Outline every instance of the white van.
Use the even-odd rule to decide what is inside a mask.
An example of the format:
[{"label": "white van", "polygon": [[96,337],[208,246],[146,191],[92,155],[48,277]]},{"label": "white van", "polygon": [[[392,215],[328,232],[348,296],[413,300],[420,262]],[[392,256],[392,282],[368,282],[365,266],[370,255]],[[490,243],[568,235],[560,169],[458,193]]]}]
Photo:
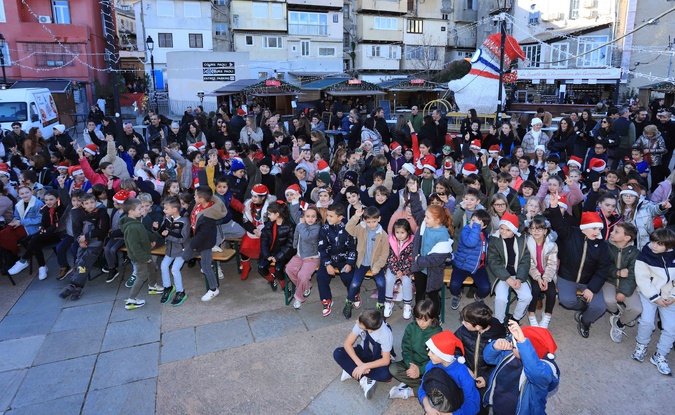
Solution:
[{"label": "white van", "polygon": [[36,127],[41,128],[44,139],[50,139],[53,135],[53,126],[59,123],[58,112],[55,102],[48,88],[25,88],[11,89],[0,90],[0,124],[3,129],[11,131],[11,124],[15,122],[20,122],[23,130],[27,133],[32,127]]}]

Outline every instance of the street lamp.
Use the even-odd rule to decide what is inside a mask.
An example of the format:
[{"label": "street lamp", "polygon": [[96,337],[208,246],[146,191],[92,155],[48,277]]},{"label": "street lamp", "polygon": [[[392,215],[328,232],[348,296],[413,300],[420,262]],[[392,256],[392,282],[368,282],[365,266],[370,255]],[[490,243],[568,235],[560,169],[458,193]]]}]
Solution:
[{"label": "street lamp", "polygon": [[157,89],[155,73],[154,58],[153,54],[154,46],[154,42],[151,36],[149,34],[146,40],[147,49],[150,51],[150,57],[152,77],[153,82],[154,100],[154,111],[158,114],[157,107]]},{"label": "street lamp", "polygon": [[4,35],[3,36],[0,32],[0,64],[2,68],[3,81],[2,85],[2,89],[6,89],[7,81],[5,69],[5,62],[3,49],[4,49],[5,40]]},{"label": "street lamp", "polygon": [[506,32],[506,27],[505,16],[509,0],[500,0],[499,3],[500,8],[499,19],[500,32],[501,36],[500,53],[500,62],[498,98],[496,120],[500,123],[501,118],[503,99],[503,91],[504,59],[505,50]]},{"label": "street lamp", "polygon": [[203,101],[205,94],[205,92],[203,91],[199,91],[198,90],[197,95],[200,100],[200,105],[204,106],[203,105]]}]

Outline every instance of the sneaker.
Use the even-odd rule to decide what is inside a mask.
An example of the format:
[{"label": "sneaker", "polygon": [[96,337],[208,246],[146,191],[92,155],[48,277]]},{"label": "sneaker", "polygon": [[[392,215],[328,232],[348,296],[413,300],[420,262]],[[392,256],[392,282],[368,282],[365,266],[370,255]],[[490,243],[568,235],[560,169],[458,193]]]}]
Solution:
[{"label": "sneaker", "polygon": [[46,266],[41,266],[43,267],[39,267],[38,278],[40,280],[44,280],[48,277],[47,268]]},{"label": "sneaker", "polygon": [[63,299],[65,299],[69,297],[72,294],[76,287],[72,284],[70,284],[66,289],[59,294],[59,297]]},{"label": "sneaker", "polygon": [[101,270],[102,273],[110,273],[110,270],[108,268],[104,267],[102,267]]},{"label": "sneaker", "polygon": [[360,294],[357,294],[355,297],[355,301],[353,302],[353,306],[355,309],[359,309],[360,308],[362,303],[361,301]]},{"label": "sneaker", "polygon": [[324,317],[329,316],[332,310],[333,301],[332,299],[330,300],[322,300],[321,302],[323,306],[322,315]]},{"label": "sneaker", "polygon": [[70,297],[70,300],[74,301],[79,300],[82,294],[82,287],[75,287]]},{"label": "sneaker", "polygon": [[220,293],[218,289],[214,290],[209,290],[202,296],[201,301],[206,302],[210,301],[211,300],[216,297]]},{"label": "sneaker", "polygon": [[403,318],[406,320],[408,320],[412,318],[412,305],[410,304],[404,304],[403,311]]},{"label": "sneaker", "polygon": [[548,329],[549,324],[551,320],[551,316],[549,315],[544,314],[544,315],[540,323],[539,322],[539,327]]},{"label": "sneaker", "polygon": [[136,309],[144,306],[145,305],[145,301],[141,299],[127,299],[125,303],[125,309],[130,310]]},{"label": "sneaker", "polygon": [[133,285],[137,277],[135,277],[137,276],[132,274],[126,282],[125,285],[126,288],[131,288]]},{"label": "sneaker", "polygon": [[532,316],[528,316],[528,319],[530,326],[535,327],[539,327],[539,324],[537,320],[535,315],[530,315]]},{"label": "sneaker", "polygon": [[377,302],[376,303],[376,309],[381,312],[383,312],[384,308],[385,307],[383,303]]},{"label": "sneaker", "polygon": [[13,276],[19,273],[25,269],[29,267],[28,261],[22,260],[18,260],[8,271],[9,274]]},{"label": "sneaker", "polygon": [[387,318],[391,317],[391,316],[393,312],[393,308],[394,304],[392,300],[390,300],[385,302],[384,311],[384,317]]},{"label": "sneaker", "polygon": [[477,296],[477,294],[474,294],[474,301],[476,302],[483,303],[484,301],[484,299],[480,297]]},{"label": "sneaker", "polygon": [[60,268],[60,272],[58,276],[57,275],[57,280],[60,281],[66,278],[66,277],[72,270],[72,268],[68,266],[66,266]]},{"label": "sneaker", "polygon": [[366,376],[362,376],[360,380],[360,385],[363,390],[364,390],[364,394],[366,399],[371,399],[376,387],[377,382],[375,380],[371,379]]},{"label": "sneaker", "polygon": [[673,376],[667,360],[665,356],[658,354],[660,353],[656,353],[650,358],[650,362],[655,365],[660,373],[669,376]]},{"label": "sneaker", "polygon": [[184,302],[187,297],[187,294],[183,291],[181,292],[176,292],[174,298],[171,303],[172,306],[180,306]]},{"label": "sneaker", "polygon": [[642,362],[644,361],[647,351],[647,345],[644,345],[636,342],[636,345],[631,357],[635,360]]},{"label": "sneaker", "polygon": [[278,289],[278,284],[276,279],[271,280],[273,281],[268,281],[268,283],[270,286],[273,292],[276,292]]},{"label": "sneaker", "polygon": [[222,248],[220,246],[216,245],[217,246],[212,247],[212,252],[223,252]]},{"label": "sneaker", "polygon": [[303,292],[303,297],[306,298],[310,296],[312,287],[310,287]]},{"label": "sneaker", "polygon": [[621,343],[623,336],[628,337],[623,328],[618,327],[619,315],[611,315],[609,321],[610,319],[610,337],[614,343]]},{"label": "sneaker", "polygon": [[299,310],[301,308],[302,304],[298,299],[294,299],[294,301],[293,305],[294,309]]},{"label": "sneaker", "polygon": [[578,331],[580,335],[584,338],[588,338],[589,336],[589,329],[590,327],[583,324],[583,323],[580,319],[577,324]]},{"label": "sneaker", "polygon": [[576,311],[574,317],[575,321],[578,323],[582,322],[581,321],[582,311]]},{"label": "sneaker", "polygon": [[154,284],[156,285],[149,285],[148,288],[148,294],[150,295],[154,295],[163,294],[164,290],[164,287],[161,285]]},{"label": "sneaker", "polygon": [[459,307],[461,298],[461,294],[460,296],[453,296],[451,303],[451,309],[453,310],[457,310]]},{"label": "sneaker", "polygon": [[108,283],[112,283],[120,274],[116,268],[111,268],[109,272],[109,274],[105,282]]},{"label": "sneaker", "polygon": [[167,303],[170,299],[173,293],[175,293],[175,288],[172,284],[172,286],[164,288],[161,299],[160,298],[160,303],[163,304]]},{"label": "sneaker", "polygon": [[346,319],[350,319],[352,315],[352,310],[354,307],[354,302],[353,302],[349,300],[345,300],[345,305],[343,309],[343,315]]},{"label": "sneaker", "polygon": [[217,276],[220,280],[224,279],[224,273],[222,269],[221,269],[219,265],[217,268]]},{"label": "sneaker", "polygon": [[392,399],[407,399],[414,395],[411,387],[403,387],[395,386],[390,389],[389,394],[389,398]]},{"label": "sneaker", "polygon": [[344,370],[343,370],[341,375],[341,379],[339,379],[343,382],[347,380],[352,378],[352,376]]},{"label": "sneaker", "polygon": [[627,323],[624,323],[625,326],[630,327],[631,327],[631,328],[635,326],[637,322],[637,320],[633,320]]}]

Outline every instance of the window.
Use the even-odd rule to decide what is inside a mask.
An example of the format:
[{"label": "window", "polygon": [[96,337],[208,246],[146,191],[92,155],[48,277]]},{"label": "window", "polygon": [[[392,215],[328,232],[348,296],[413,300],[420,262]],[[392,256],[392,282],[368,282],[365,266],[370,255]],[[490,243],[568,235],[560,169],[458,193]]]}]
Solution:
[{"label": "window", "polygon": [[407,33],[423,34],[423,19],[408,19],[407,22]]},{"label": "window", "polygon": [[174,7],[174,1],[158,0],[156,4],[157,10],[157,16],[169,17],[173,17],[175,16]]},{"label": "window", "polygon": [[54,22],[58,24],[71,24],[70,15],[69,1],[65,0],[52,0],[52,7]]},{"label": "window", "polygon": [[574,19],[578,19],[579,17],[580,0],[571,0],[570,2],[570,6],[569,19],[574,20]]},{"label": "window", "polygon": [[4,62],[4,66],[11,66],[11,60],[9,48],[7,42],[3,42],[0,46],[0,50],[2,51]]},{"label": "window", "polygon": [[158,33],[158,47],[165,48],[173,48],[173,35],[170,33]]},{"label": "window", "polygon": [[399,48],[396,46],[390,46],[386,49],[388,49],[388,58],[391,59],[398,59],[399,57]]},{"label": "window", "polygon": [[350,38],[350,34],[348,33],[344,33],[343,36],[343,47],[346,48],[350,48],[351,44]]},{"label": "window", "polygon": [[4,0],[0,0],[0,22],[6,22],[6,16],[4,8]]},{"label": "window", "polygon": [[318,50],[318,56],[323,57],[332,57],[336,56],[336,49],[332,47],[319,47]]},{"label": "window", "polygon": [[372,45],[366,49],[367,56],[372,57],[377,57],[393,59],[398,59],[399,53],[399,46],[388,46]]},{"label": "window", "polygon": [[345,20],[349,20],[350,11],[350,7],[349,4],[345,4],[343,7],[343,17]]},{"label": "window", "polygon": [[281,49],[282,47],[282,38],[277,36],[264,36],[263,39],[263,44],[264,48],[277,49]]},{"label": "window", "polygon": [[467,0],[467,5],[466,9],[469,10],[478,10],[478,0]]},{"label": "window", "polygon": [[185,2],[184,3],[184,17],[189,18],[200,18],[201,16],[201,7],[200,3],[196,2],[187,1]]},{"label": "window", "polygon": [[385,30],[398,30],[398,19],[396,18],[379,17],[375,17],[374,22],[374,29]]},{"label": "window", "polygon": [[272,18],[275,19],[283,19],[284,17],[282,4],[276,3],[272,3]]},{"label": "window", "polygon": [[337,14],[333,14],[333,23],[339,23],[339,15]]},{"label": "window", "polygon": [[[35,66],[42,67],[57,67],[72,66],[74,65],[74,61],[70,55],[65,50],[62,46],[56,43],[25,43],[25,52],[34,54],[35,60]],[[72,52],[77,53],[77,47],[70,47],[73,45],[69,45]],[[6,60],[8,55],[4,55]]]},{"label": "window", "polygon": [[416,46],[406,47],[406,59],[413,60],[439,60],[438,48],[434,47]]},{"label": "window", "polygon": [[214,25],[215,35],[227,35],[227,24],[225,23],[217,23]]},{"label": "window", "polygon": [[568,60],[562,60],[569,58],[571,54],[569,52],[569,45],[568,41],[563,43],[558,43],[550,45],[551,51],[550,58],[551,62],[550,66],[553,68],[566,68],[568,65]]},{"label": "window", "polygon": [[541,59],[541,45],[537,44],[538,45],[530,45],[522,46],[523,51],[524,51],[526,56],[526,60],[529,61],[527,67],[539,67]]},{"label": "window", "polygon": [[245,38],[245,45],[248,46],[254,46],[254,37],[251,35],[246,35]]},{"label": "window", "polygon": [[303,35],[328,36],[328,18],[327,14],[319,13],[297,12],[290,12],[289,17],[288,34]]},{"label": "window", "polygon": [[306,57],[310,56],[310,41],[306,40],[302,40],[304,41],[301,41],[301,56]]},{"label": "window", "polygon": [[216,0],[216,5],[227,5],[227,0]]},{"label": "window", "polygon": [[201,34],[189,34],[189,47],[192,48],[203,48],[203,35]]},{"label": "window", "polygon": [[408,12],[414,13],[415,11],[415,5],[416,1],[414,0],[408,0],[407,3],[407,8]]},{"label": "window", "polygon": [[[578,57],[576,64],[579,67],[591,67],[606,66],[609,60],[609,50],[607,46],[605,46],[588,54]],[[587,36],[578,38],[578,45],[577,54],[581,54],[598,47],[608,41],[608,36]]]},{"label": "window", "polygon": [[253,18],[263,19],[267,19],[268,17],[268,4],[266,3],[260,3],[254,2],[253,5]]}]

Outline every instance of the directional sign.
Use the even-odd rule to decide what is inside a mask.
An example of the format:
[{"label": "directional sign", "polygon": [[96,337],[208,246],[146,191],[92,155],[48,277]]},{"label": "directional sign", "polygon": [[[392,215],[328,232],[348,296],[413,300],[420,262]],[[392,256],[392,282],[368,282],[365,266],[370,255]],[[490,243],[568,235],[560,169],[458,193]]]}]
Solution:
[{"label": "directional sign", "polygon": [[222,82],[223,81],[235,81],[235,62],[203,62],[202,67],[203,81],[207,82],[212,81]]},{"label": "directional sign", "polygon": [[203,62],[203,68],[234,68],[236,63],[232,62]]},{"label": "directional sign", "polygon": [[203,81],[235,81],[235,76],[233,75],[220,75],[210,76],[204,75],[203,77]]},{"label": "directional sign", "polygon": [[235,74],[235,69],[215,68],[204,68],[203,70],[203,74],[206,75],[231,74]]}]

